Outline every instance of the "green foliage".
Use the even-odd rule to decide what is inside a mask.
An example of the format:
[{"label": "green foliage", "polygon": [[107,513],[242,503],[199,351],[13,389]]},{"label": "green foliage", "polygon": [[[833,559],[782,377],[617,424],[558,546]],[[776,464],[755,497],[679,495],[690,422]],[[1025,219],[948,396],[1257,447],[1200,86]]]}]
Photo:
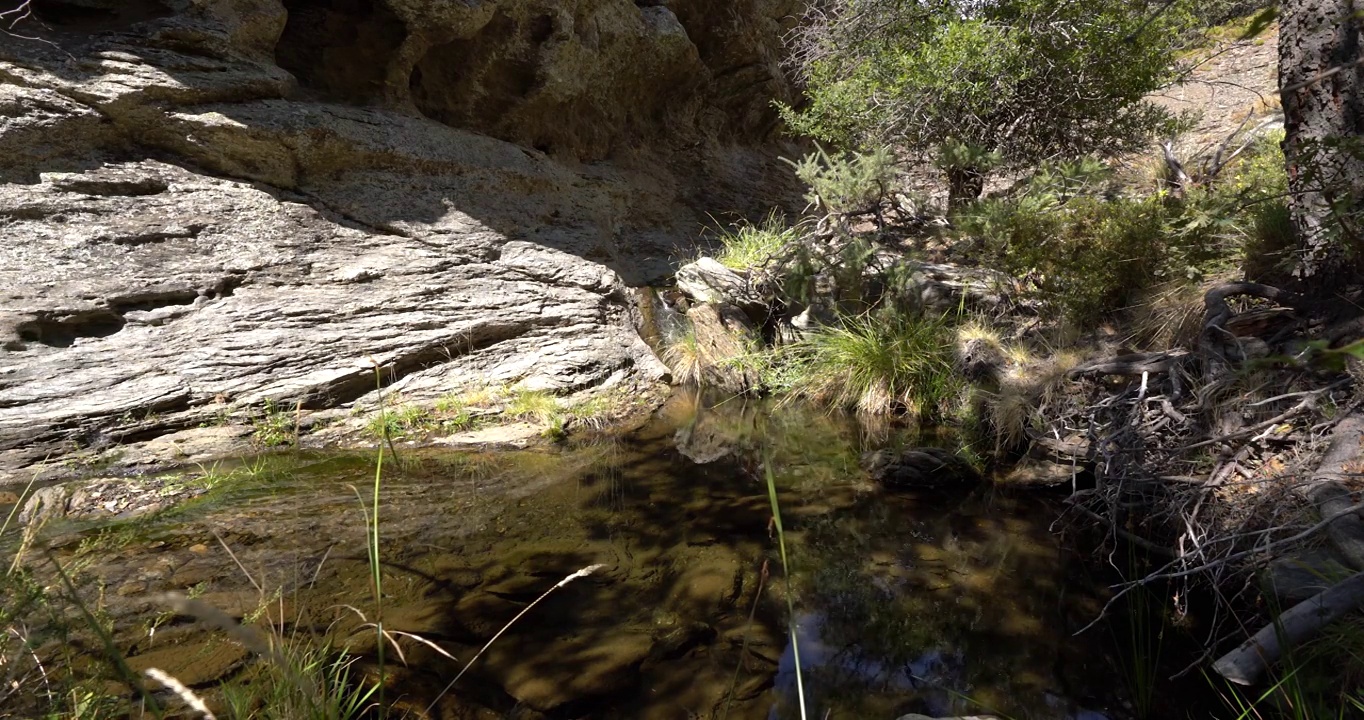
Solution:
[{"label": "green foliage", "polygon": [[479,424],[480,417],[474,413],[470,399],[464,395],[448,394],[438,399],[435,406],[436,412],[440,415],[439,424],[443,429],[459,432],[475,429]]},{"label": "green foliage", "polygon": [[797,162],[785,160],[794,168],[796,175],[811,188],[805,198],[814,206],[821,208],[824,212],[844,214],[876,211],[896,179],[895,156],[886,146],[878,145],[866,152],[853,152],[831,155],[821,147]]},{"label": "green foliage", "polygon": [[790,381],[792,395],[837,408],[872,415],[882,415],[900,411],[929,418],[939,416],[961,387],[952,367],[953,336],[945,320],[897,313],[882,313],[845,319],[841,326],[817,330],[786,350],[786,360],[794,365],[795,380]]},{"label": "green foliage", "polygon": [[410,434],[429,430],[432,423],[431,414],[425,409],[412,404],[394,409],[384,409],[372,417],[366,426],[367,433],[380,440],[400,437]]},{"label": "green foliage", "polygon": [[984,201],[959,220],[962,231],[984,240],[986,261],[1011,274],[1031,278],[1043,297],[1077,323],[1090,323],[1104,313],[1125,305],[1135,291],[1150,284],[1160,270],[1161,256],[1160,238],[1165,215],[1161,199],[1114,200],[1110,202],[1087,196],[1064,203],[1044,193],[1015,199]]},{"label": "green foliage", "polygon": [[548,419],[540,433],[541,437],[554,442],[563,442],[568,436],[566,419],[562,416],[555,416]]},{"label": "green foliage", "polygon": [[716,260],[725,266],[737,270],[744,270],[763,267],[782,255],[787,248],[800,239],[799,228],[787,226],[783,217],[773,211],[759,225],[743,224],[730,231],[723,232],[720,236],[722,249]]},{"label": "green foliage", "polygon": [[938,148],[934,164],[940,169],[946,171],[958,169],[969,169],[981,172],[987,172],[997,167],[1003,160],[1002,154],[997,150],[987,149],[981,146],[953,140],[949,140]]},{"label": "green foliage", "polygon": [[296,424],[294,414],[287,408],[276,405],[273,401],[267,400],[260,415],[255,416],[252,420],[254,431],[253,436],[258,443],[265,447],[276,447],[294,444],[296,437],[295,428]]},{"label": "green foliage", "polygon": [[967,6],[953,0],[930,0],[907,5],[896,0],[848,0],[811,14],[797,33],[796,54],[809,101],[803,109],[781,108],[785,119],[795,131],[848,147],[893,145],[924,154],[945,146],[972,147],[983,153],[996,153],[1002,167],[1020,167],[1051,157],[1136,150],[1156,132],[1168,132],[1175,118],[1144,98],[1171,78],[1183,30],[1194,21],[1185,8],[1151,0],[1122,3],[1058,3],[1047,0],[989,0]]},{"label": "green foliage", "polygon": [[358,720],[374,708],[378,685],[355,676],[352,669],[356,659],[333,649],[329,644],[298,636],[284,647],[275,661],[257,663],[254,671],[223,686],[222,697],[229,711],[228,716],[240,720]]},{"label": "green foliage", "polygon": [[517,389],[509,400],[504,411],[505,416],[517,419],[530,421],[548,426],[558,422],[562,425],[563,419],[563,411],[554,395],[546,391],[539,390]]},{"label": "green foliage", "polygon": [[1287,255],[1292,248],[1283,200],[1286,183],[1283,161],[1273,136],[1259,140],[1219,176],[1207,184],[1190,187],[1182,199],[1161,191],[1152,195],[1110,197],[1109,172],[1093,159],[1043,165],[1012,197],[985,199],[956,215],[957,232],[979,242],[979,263],[1031,280],[1041,298],[1079,325],[1091,324],[1104,315],[1133,304],[1138,294],[1155,283],[1176,280],[1198,281],[1207,276],[1235,272],[1243,257],[1252,263]]}]

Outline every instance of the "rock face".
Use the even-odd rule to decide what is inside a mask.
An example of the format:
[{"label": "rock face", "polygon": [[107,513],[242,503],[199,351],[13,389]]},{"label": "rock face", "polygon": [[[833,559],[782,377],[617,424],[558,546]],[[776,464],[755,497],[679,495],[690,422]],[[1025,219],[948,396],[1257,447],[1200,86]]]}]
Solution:
[{"label": "rock face", "polygon": [[557,391],[659,378],[665,371],[635,330],[628,287],[667,275],[671,249],[694,235],[706,209],[752,212],[793,198],[787,172],[765,143],[776,124],[769,100],[791,92],[776,66],[780,25],[793,9],[780,0],[692,0],[642,8],[627,0],[360,0],[245,0],[92,2],[55,0],[34,5],[37,16],[18,28],[41,42],[0,35],[0,342],[0,485],[43,458],[206,423],[235,408],[271,401],[307,409],[357,402],[373,389],[375,363],[406,398],[429,398],[470,383],[514,383]]}]

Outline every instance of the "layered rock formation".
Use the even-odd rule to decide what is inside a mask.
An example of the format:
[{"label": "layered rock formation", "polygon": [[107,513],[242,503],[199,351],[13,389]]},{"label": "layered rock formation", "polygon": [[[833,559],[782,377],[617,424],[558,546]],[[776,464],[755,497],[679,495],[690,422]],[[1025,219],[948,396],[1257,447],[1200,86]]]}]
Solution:
[{"label": "layered rock formation", "polygon": [[307,409],[361,401],[372,388],[374,363],[411,398],[432,397],[468,384],[497,382],[566,391],[662,376],[666,372],[635,332],[627,286],[665,277],[676,247],[694,239],[707,212],[756,213],[794,197],[787,168],[775,159],[773,99],[790,95],[777,63],[782,29],[796,9],[787,0],[675,0],[665,5],[614,0],[33,0],[33,16],[0,38],[0,431],[0,483],[28,477],[24,467],[74,450],[163,434],[269,400]]}]

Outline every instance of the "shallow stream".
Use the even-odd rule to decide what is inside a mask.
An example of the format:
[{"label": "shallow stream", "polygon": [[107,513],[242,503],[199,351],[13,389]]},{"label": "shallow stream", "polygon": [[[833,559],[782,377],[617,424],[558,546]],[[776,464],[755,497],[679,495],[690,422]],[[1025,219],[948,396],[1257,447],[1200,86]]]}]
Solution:
[{"label": "shallow stream", "polygon": [[[375,637],[358,615],[436,643],[458,661],[401,637],[406,666],[389,654],[390,695],[414,710],[434,703],[438,717],[689,718],[797,718],[794,655],[785,624],[788,591],[795,604],[808,717],[893,719],[908,712],[1093,720],[1125,716],[1106,630],[1071,636],[1098,613],[1103,601],[1063,553],[1051,526],[1058,512],[1046,499],[983,486],[945,494],[892,493],[871,485],[857,466],[860,452],[897,444],[946,442],[901,431],[871,431],[853,421],[806,410],[733,400],[712,407],[681,393],[634,433],[547,450],[482,452],[403,450],[386,460],[380,508],[383,595],[376,603],[367,562],[363,509],[373,485],[375,454],[274,456],[256,465],[255,480],[222,491],[184,511],[116,532],[82,529],[58,543],[65,554],[102,542],[93,573],[103,585],[105,609],[120,627],[133,669],[157,666],[201,689],[242,670],[250,660],[243,648],[167,612],[156,596],[163,591],[186,592],[235,616],[330,635],[335,642],[372,657]],[[603,567],[550,593],[497,640],[448,694],[439,692],[500,628],[563,578],[592,564]],[[793,577],[783,575],[764,476],[770,468],[778,488]]]}]

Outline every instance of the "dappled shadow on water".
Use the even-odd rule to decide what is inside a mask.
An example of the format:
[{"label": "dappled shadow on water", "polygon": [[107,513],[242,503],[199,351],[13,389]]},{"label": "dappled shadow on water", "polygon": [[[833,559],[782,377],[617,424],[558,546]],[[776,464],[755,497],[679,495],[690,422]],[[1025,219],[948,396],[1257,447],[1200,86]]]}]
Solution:
[{"label": "dappled shadow on water", "polygon": [[[418,635],[442,650],[397,635],[405,663],[386,653],[391,699],[439,717],[741,718],[794,717],[786,593],[795,601],[809,709],[815,718],[894,718],[905,712],[995,709],[1019,717],[1068,717],[1073,711],[1059,666],[1067,643],[1062,606],[1088,589],[1067,587],[1061,559],[1046,526],[1052,512],[1039,503],[983,490],[943,495],[888,494],[869,484],[857,466],[862,450],[923,440],[902,432],[870,431],[847,419],[735,400],[712,407],[681,395],[632,435],[548,451],[469,453],[406,451],[386,471],[380,500],[382,596],[376,601],[368,565],[360,495],[368,499],[374,471],[372,456],[314,457],[267,482],[240,488],[146,533],[100,572],[117,597],[110,612],[130,629],[151,611],[147,593],[194,589],[207,602],[235,602],[234,614],[251,617],[253,593],[244,576],[289,598],[262,614],[279,625],[329,634],[376,666],[375,633],[363,623],[381,619],[386,630]],[[160,640],[132,640],[131,661],[146,653],[188,676],[204,636],[183,617],[161,627]],[[778,488],[794,572],[788,584],[777,556],[765,479],[769,469]],[[485,644],[522,613],[447,694],[442,691]],[[601,568],[563,585],[563,579],[592,564]],[[221,675],[200,682],[208,692]],[[234,550],[230,558],[213,534]]]}]

